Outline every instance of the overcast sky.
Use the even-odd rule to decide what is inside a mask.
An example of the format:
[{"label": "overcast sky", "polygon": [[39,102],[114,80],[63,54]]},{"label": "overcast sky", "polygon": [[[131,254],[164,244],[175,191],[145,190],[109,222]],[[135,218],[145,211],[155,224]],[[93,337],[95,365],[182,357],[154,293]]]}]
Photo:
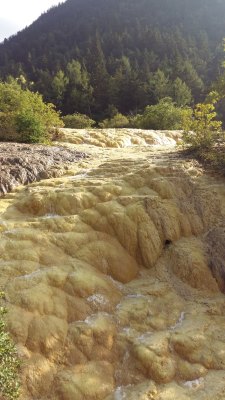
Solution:
[{"label": "overcast sky", "polygon": [[0,42],[6,38],[29,25],[40,16],[41,13],[48,10],[51,6],[56,5],[61,1],[59,0],[0,0]]}]

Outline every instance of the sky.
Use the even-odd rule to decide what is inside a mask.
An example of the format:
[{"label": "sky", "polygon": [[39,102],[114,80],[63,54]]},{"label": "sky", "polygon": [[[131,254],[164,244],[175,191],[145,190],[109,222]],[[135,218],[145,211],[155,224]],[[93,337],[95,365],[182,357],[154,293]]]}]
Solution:
[{"label": "sky", "polygon": [[61,1],[59,0],[0,0],[0,42],[7,38],[11,35],[31,24],[35,20],[44,12],[48,10],[51,6],[56,5]]}]

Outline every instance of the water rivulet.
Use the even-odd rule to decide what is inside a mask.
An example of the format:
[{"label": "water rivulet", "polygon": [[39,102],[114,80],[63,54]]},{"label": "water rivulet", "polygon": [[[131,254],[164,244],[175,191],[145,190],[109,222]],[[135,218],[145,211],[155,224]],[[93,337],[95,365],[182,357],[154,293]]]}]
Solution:
[{"label": "water rivulet", "polygon": [[225,398],[225,298],[224,294],[225,190],[225,182],[221,179],[204,175],[198,166],[179,157],[172,147],[179,134],[135,131],[112,131],[64,132],[63,138],[68,138],[69,146],[89,154],[89,158],[81,161],[67,172],[66,176],[44,181],[22,188],[0,200],[0,218],[1,288],[6,294],[6,304],[8,308],[8,327],[17,344],[22,363],[22,400],[189,400],[221,400]]}]

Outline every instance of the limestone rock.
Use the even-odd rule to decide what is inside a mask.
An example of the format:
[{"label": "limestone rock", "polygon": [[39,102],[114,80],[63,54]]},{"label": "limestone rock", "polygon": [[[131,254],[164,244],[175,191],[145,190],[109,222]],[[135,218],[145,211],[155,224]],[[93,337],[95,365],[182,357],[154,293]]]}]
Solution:
[{"label": "limestone rock", "polygon": [[[22,385],[21,400],[215,400],[225,400],[225,348],[224,245],[225,213],[224,184],[203,174],[199,166],[180,157],[174,147],[181,133],[133,130],[81,131],[66,131],[62,132],[66,154],[86,153],[90,157],[71,163],[65,175],[34,183],[4,196],[0,201],[0,284],[6,299],[8,328],[17,344],[19,354],[23,361],[21,372]],[[57,162],[61,163],[62,158],[54,152]],[[19,173],[20,180],[26,179]]]}]

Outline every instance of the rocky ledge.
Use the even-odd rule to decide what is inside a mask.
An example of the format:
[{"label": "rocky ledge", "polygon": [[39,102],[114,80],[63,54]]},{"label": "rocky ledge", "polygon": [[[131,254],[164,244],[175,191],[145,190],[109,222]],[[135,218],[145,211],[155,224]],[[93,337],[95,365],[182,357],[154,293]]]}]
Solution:
[{"label": "rocky ledge", "polygon": [[5,194],[13,189],[20,184],[25,185],[29,183],[43,179],[60,176],[68,165],[86,157],[84,153],[65,148],[61,146],[52,146],[36,145],[12,143],[0,143],[0,196]]}]

